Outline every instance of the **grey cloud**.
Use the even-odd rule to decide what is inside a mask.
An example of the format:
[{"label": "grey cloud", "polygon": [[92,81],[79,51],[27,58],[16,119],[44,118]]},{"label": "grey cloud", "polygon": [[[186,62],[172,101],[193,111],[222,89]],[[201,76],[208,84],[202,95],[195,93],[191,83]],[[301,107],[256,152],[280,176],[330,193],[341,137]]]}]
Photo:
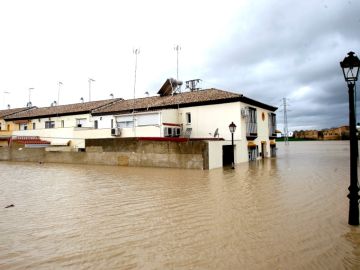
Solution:
[{"label": "grey cloud", "polygon": [[[292,110],[289,114],[289,130],[299,126],[310,126],[323,128],[347,123],[347,96],[346,85],[342,77],[339,63],[350,49],[360,54],[360,1],[288,1],[257,1],[239,14],[235,29],[224,43],[213,49],[211,58],[208,62],[208,67],[202,76],[217,82],[220,87],[239,91],[248,96],[273,105],[278,106],[282,97],[296,97],[289,101],[293,104]],[[295,92],[306,86],[312,90],[302,95],[295,95]],[[279,111],[278,121],[282,122],[282,115]]]}]

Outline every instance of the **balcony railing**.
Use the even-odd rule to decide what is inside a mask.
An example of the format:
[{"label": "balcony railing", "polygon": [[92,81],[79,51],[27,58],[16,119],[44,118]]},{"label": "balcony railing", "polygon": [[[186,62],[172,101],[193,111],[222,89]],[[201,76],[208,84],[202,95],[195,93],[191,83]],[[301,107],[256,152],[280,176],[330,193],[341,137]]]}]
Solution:
[{"label": "balcony railing", "polygon": [[253,139],[257,138],[257,123],[255,122],[249,122],[248,124],[247,122],[246,129],[246,135],[247,139]]},{"label": "balcony railing", "polygon": [[277,137],[276,130],[276,126],[270,126],[269,129],[269,137],[270,139],[275,138]]}]

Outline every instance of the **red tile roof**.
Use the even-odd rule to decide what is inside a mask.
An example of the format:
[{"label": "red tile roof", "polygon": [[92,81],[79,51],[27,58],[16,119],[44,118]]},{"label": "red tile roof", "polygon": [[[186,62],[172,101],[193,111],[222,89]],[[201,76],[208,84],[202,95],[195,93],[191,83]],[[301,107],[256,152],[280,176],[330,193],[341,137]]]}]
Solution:
[{"label": "red tile roof", "polygon": [[146,110],[150,110],[169,107],[184,106],[184,105],[195,104],[218,101],[226,101],[239,99],[242,95],[234,93],[216,89],[206,89],[208,90],[203,90],[191,92],[185,92],[178,94],[166,96],[157,96],[119,101],[111,105],[101,108],[93,110],[93,114],[99,114],[119,112],[128,112],[134,109],[137,111]]},{"label": "red tile roof", "polygon": [[275,112],[276,108],[248,98],[240,94],[212,88],[213,89],[208,89],[189,92],[185,92],[173,95],[165,96],[157,96],[142,98],[125,100],[121,100],[110,105],[104,106],[102,108],[94,109],[91,114],[98,115],[116,113],[127,113],[134,111],[154,110],[164,108],[172,108],[203,105],[212,104],[216,104],[240,101],[249,104],[267,109]]},{"label": "red tile roof", "polygon": [[9,116],[16,113],[27,110],[32,109],[28,107],[24,107],[22,108],[16,108],[12,109],[0,110],[0,118],[5,118],[3,117]]},{"label": "red tile roof", "polygon": [[167,96],[157,96],[125,100],[121,99],[114,99],[97,101],[56,106],[39,108],[33,108],[25,111],[21,111],[4,117],[5,120],[9,120],[28,119],[44,117],[51,117],[65,115],[72,115],[86,113],[91,113],[94,115],[102,115],[120,113],[128,113],[134,111],[140,111],[155,110],[171,108],[185,107],[227,103],[240,101],[247,104],[257,106],[274,112],[277,108],[246,97],[241,94],[226,91],[212,88],[211,89],[207,89],[190,92],[185,92]]},{"label": "red tile roof", "polygon": [[107,105],[122,99],[107,99],[109,100],[104,100],[88,102],[72,104],[55,106],[48,107],[34,108],[30,110],[24,111],[10,115],[10,116],[5,117],[6,120],[27,119],[43,117],[51,117],[55,116],[68,115],[86,113],[90,113],[93,109],[100,108],[105,105]]}]

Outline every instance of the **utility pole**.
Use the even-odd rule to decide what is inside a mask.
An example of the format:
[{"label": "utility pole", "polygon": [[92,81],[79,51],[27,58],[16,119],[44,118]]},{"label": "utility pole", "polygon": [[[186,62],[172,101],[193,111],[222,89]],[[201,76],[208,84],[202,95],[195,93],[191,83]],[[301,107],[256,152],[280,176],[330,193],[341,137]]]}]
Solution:
[{"label": "utility pole", "polygon": [[287,111],[287,99],[285,98],[283,98],[283,109],[284,107],[283,111],[284,115],[283,117],[284,125],[284,139],[285,145],[289,145],[288,135],[289,131],[288,133],[288,128]]}]

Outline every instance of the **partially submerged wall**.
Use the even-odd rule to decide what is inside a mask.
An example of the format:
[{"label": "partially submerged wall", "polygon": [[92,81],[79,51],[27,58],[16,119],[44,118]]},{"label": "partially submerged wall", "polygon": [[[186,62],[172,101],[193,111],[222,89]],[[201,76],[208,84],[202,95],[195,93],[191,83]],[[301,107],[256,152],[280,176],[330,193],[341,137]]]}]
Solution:
[{"label": "partially submerged wall", "polygon": [[114,165],[121,166],[156,167],[182,168],[191,169],[208,169],[208,143],[204,141],[173,142],[171,141],[142,141],[135,138],[110,138],[108,139],[86,139],[86,152],[47,151],[43,148],[39,149],[15,147],[0,147],[0,160],[5,161],[51,162],[56,163],[85,164]]},{"label": "partially submerged wall", "polygon": [[135,138],[111,138],[107,139],[86,139],[86,151],[89,153],[102,153],[111,154],[116,153],[118,158],[118,165],[127,166],[156,167],[191,168],[192,169],[208,169],[208,144],[204,141],[188,141],[184,142],[170,141],[161,141],[143,140]]}]

